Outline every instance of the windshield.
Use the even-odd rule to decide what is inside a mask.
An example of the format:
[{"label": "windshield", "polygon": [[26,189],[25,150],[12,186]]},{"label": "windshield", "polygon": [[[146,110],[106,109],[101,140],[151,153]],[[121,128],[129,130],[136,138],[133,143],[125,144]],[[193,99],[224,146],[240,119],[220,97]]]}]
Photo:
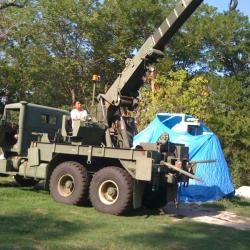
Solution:
[{"label": "windshield", "polygon": [[6,109],[5,118],[7,123],[8,122],[10,124],[18,126],[19,122],[19,117],[20,109]]}]

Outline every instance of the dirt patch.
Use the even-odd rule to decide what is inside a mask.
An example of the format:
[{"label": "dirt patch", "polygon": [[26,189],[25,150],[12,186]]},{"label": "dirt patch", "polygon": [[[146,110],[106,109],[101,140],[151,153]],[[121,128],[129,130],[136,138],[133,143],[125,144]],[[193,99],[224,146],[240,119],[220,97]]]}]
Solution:
[{"label": "dirt patch", "polygon": [[206,208],[200,205],[196,204],[180,204],[177,209],[173,203],[169,203],[164,209],[165,214],[169,214],[172,216],[176,219],[189,218],[195,221],[205,223],[218,225],[230,227],[241,230],[250,230],[250,217],[238,215],[232,212],[224,211],[220,211],[216,209],[212,208]]}]

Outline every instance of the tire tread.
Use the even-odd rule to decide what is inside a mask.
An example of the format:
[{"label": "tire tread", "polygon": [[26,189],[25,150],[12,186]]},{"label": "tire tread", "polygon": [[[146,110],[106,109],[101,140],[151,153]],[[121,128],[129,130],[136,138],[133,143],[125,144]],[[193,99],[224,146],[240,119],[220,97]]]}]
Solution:
[{"label": "tire tread", "polygon": [[[50,193],[51,191],[53,197],[56,201],[65,203],[73,205],[82,205],[86,203],[88,199],[88,195],[89,181],[88,174],[86,169],[83,165],[78,162],[72,161],[68,161],[60,164],[55,168],[51,175],[49,187],[50,187]],[[59,172],[60,174],[61,169],[64,168],[64,167],[74,169],[73,171],[76,171],[76,174],[80,177],[81,181],[81,187],[80,191],[77,195],[73,201],[65,202],[61,201],[57,199],[53,196],[54,188],[54,183],[56,177]]]},{"label": "tire tread", "polygon": [[[100,170],[96,173],[95,174],[90,185],[90,199],[91,201],[93,206],[99,211],[109,213],[116,215],[120,215],[124,214],[130,210],[132,206],[133,190],[133,180],[132,178],[127,171],[119,167],[111,166],[110,167],[106,167]],[[98,188],[95,181],[99,178],[103,178],[101,177],[105,175],[110,175],[110,176],[112,180],[112,176],[116,176],[116,177],[120,178],[124,188],[122,195],[124,199],[122,203],[119,206],[115,205],[110,205],[109,210],[108,207],[104,204],[102,204],[99,200],[97,193]]]}]

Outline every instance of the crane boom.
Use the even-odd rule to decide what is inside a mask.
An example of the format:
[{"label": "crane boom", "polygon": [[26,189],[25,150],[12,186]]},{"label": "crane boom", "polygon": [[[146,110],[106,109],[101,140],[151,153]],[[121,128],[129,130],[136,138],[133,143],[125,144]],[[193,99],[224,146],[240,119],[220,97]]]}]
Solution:
[{"label": "crane boom", "polygon": [[142,46],[134,57],[126,62],[126,66],[122,72],[117,78],[105,94],[99,95],[99,99],[103,99],[107,102],[112,106],[123,106],[123,97],[125,97],[126,102],[125,106],[129,104],[127,100],[131,99],[129,105],[133,105],[135,99],[138,95],[138,91],[143,84],[143,80],[142,78],[145,74],[147,70],[146,66],[155,63],[158,57],[163,57],[163,52],[165,47],[168,42],[174,35],[185,21],[189,18],[196,9],[204,0],[181,0],[176,6],[170,14],[163,22],[159,27],[146,41]]}]

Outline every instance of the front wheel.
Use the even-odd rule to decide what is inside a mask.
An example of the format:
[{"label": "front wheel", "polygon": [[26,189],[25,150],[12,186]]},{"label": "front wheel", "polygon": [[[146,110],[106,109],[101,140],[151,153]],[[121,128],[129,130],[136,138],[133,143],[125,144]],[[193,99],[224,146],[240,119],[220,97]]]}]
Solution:
[{"label": "front wheel", "polygon": [[90,187],[90,199],[92,204],[97,210],[101,212],[108,213],[116,215],[120,215],[125,213],[132,207],[133,191],[133,179],[126,170],[116,167],[107,167],[98,171],[93,177]]},{"label": "front wheel", "polygon": [[56,167],[52,173],[50,180],[50,191],[51,195],[55,201],[67,204],[78,205],[86,203],[88,199],[89,179],[87,171],[84,166],[77,162],[72,161],[68,161],[60,164]]}]

